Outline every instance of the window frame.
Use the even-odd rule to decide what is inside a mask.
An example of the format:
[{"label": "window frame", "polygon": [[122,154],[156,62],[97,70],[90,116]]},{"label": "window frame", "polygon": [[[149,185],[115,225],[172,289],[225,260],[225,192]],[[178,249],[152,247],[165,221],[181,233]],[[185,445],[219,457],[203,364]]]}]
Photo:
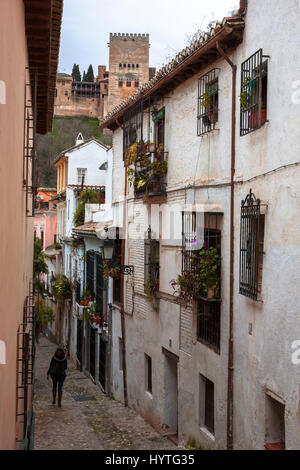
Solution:
[{"label": "window frame", "polygon": [[264,244],[265,220],[264,214],[261,214],[261,200],[257,199],[251,189],[246,198],[241,203],[240,236],[240,250],[239,273],[239,293],[244,296],[256,301],[258,300],[262,290],[262,278],[263,266]]},{"label": "window frame", "polygon": [[[197,136],[201,136],[215,130],[219,117],[219,68],[213,68],[198,79],[198,97],[197,120]],[[211,102],[207,104],[208,98]]]},{"label": "window frame", "polygon": [[[263,55],[263,50],[259,49],[241,64],[241,77],[240,100],[240,136],[244,136],[249,134],[262,127],[268,121],[267,116],[267,108],[268,102],[267,98],[268,84],[268,60],[270,56]],[[263,96],[265,100],[263,104]]]}]

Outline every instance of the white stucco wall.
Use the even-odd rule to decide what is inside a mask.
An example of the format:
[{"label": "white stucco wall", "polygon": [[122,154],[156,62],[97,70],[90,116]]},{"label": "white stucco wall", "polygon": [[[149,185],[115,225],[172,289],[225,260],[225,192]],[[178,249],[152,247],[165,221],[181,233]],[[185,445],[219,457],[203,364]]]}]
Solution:
[{"label": "white stucco wall", "polygon": [[[300,338],[300,326],[298,317],[300,265],[300,231],[298,222],[300,205],[299,168],[295,166],[254,180],[247,184],[242,182],[281,166],[299,161],[299,104],[293,104],[294,82],[299,78],[300,62],[298,51],[300,10],[299,2],[292,0],[280,2],[249,0],[244,40],[230,58],[237,65],[236,142],[236,173],[234,234],[235,246],[234,269],[234,449],[264,449],[266,429],[266,389],[270,390],[286,404],[285,417],[285,436],[287,449],[297,449],[300,445],[300,429],[298,413],[300,368],[291,363],[292,342]],[[143,289],[144,275],[143,241],[129,240],[126,245],[127,263],[135,265],[133,297],[130,279],[126,280],[126,340],[129,405],[139,410],[155,427],[164,424],[164,397],[165,389],[162,347],[170,350],[169,339],[173,338],[174,353],[179,356],[178,373],[178,413],[179,439],[183,441],[193,438],[204,447],[226,449],[228,335],[229,327],[229,287],[230,187],[202,188],[200,186],[230,182],[231,106],[231,68],[224,60],[220,60],[177,87],[160,105],[165,107],[165,148],[168,152],[168,203],[177,202],[183,205],[189,198],[187,190],[181,189],[195,184],[194,202],[222,213],[222,264],[221,349],[219,355],[196,340],[196,315],[192,309],[176,305],[169,299],[161,299],[159,311],[154,313],[145,297]],[[266,204],[262,302],[256,302],[239,295],[240,206],[250,189]],[[240,138],[239,100],[241,63],[261,48],[268,56],[268,122],[261,129]],[[202,137],[196,137],[198,77],[215,67],[219,67],[219,115],[218,130]],[[181,270],[180,248],[164,242],[161,246],[160,290],[163,297],[171,294],[169,283]],[[200,373],[215,383],[215,436],[211,435],[201,428],[200,405],[203,400],[199,383]],[[113,202],[123,193],[124,175],[122,144],[122,129],[114,131]],[[153,377],[153,398],[145,393],[145,353],[152,357]]]}]

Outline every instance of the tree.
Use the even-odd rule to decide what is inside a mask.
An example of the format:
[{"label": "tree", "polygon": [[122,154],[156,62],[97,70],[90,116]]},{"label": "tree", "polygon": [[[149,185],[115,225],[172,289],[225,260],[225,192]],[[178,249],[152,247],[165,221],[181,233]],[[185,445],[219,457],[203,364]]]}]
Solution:
[{"label": "tree", "polygon": [[79,66],[78,64],[74,64],[73,67],[72,72],[72,76],[74,80],[75,81],[77,82],[81,82],[81,75],[80,71]]},{"label": "tree", "polygon": [[88,82],[94,82],[94,74],[92,65],[90,63],[88,70],[86,74],[85,81]]},{"label": "tree", "polygon": [[86,80],[86,73],[87,72],[83,71],[82,81],[85,82]]}]

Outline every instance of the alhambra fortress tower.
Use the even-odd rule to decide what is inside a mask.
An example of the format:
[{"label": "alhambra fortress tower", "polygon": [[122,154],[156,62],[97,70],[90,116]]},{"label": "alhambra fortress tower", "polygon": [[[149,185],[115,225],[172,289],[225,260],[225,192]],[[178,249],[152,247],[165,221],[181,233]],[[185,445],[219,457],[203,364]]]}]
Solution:
[{"label": "alhambra fortress tower", "polygon": [[110,33],[109,52],[109,70],[106,70],[106,66],[98,66],[98,74],[93,83],[87,82],[75,82],[71,75],[59,73],[57,74],[55,107],[55,116],[85,116],[96,117],[101,121],[106,114],[125,99],[134,93],[136,89],[153,77],[155,73],[155,68],[149,68],[149,34],[115,33]]},{"label": "alhambra fortress tower", "polygon": [[137,88],[149,80],[156,71],[149,67],[149,34],[121,34],[111,33],[109,47],[109,76],[108,99],[106,112],[109,112],[121,102],[135,92]]}]

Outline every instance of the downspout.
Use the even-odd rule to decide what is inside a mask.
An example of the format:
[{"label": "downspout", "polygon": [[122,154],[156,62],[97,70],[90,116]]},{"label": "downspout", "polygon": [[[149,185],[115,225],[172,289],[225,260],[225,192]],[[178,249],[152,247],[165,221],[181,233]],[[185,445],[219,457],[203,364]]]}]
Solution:
[{"label": "downspout", "polygon": [[233,308],[233,297],[234,275],[234,186],[235,164],[235,146],[236,104],[236,79],[237,67],[231,60],[221,47],[218,40],[216,47],[221,56],[228,62],[232,69],[232,112],[231,135],[231,167],[230,190],[230,284],[229,319],[229,334],[228,357],[228,374],[227,397],[227,450],[233,450],[233,375],[234,371],[233,364],[234,355],[233,324],[234,315]]},{"label": "downspout", "polygon": [[[121,291],[120,308],[121,320],[122,342],[122,357],[123,379],[124,401],[124,405],[128,407],[127,382],[126,354],[126,338],[125,323],[124,300],[124,275],[121,270]],[[121,266],[124,266],[125,262],[125,249],[126,217],[127,203],[126,199],[127,195],[127,168],[125,165],[124,197],[123,214],[122,241],[121,246]]]}]

